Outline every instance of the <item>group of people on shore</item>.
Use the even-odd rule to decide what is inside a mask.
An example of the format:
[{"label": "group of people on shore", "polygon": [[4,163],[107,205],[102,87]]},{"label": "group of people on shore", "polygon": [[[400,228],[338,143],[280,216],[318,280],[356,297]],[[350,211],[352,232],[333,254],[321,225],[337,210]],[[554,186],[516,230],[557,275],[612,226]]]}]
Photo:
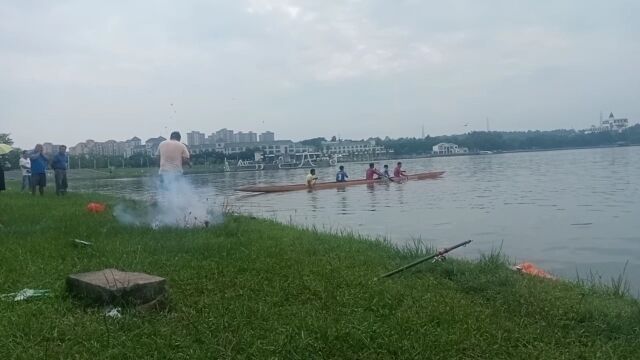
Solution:
[{"label": "group of people on shore", "polygon": [[[396,166],[394,169],[393,174],[390,173],[388,164],[383,165],[383,170],[381,171],[376,168],[374,163],[369,163],[369,167],[366,171],[365,176],[365,180],[381,180],[386,179],[392,181],[396,181],[393,179],[401,179],[407,176],[406,172],[402,168],[402,162],[397,162]],[[306,183],[309,188],[314,186],[318,179],[316,174],[316,170],[312,168],[306,178]],[[336,182],[347,182],[349,177],[342,164],[336,174]]]},{"label": "group of people on shore", "polygon": [[30,190],[34,196],[37,189],[42,197],[44,194],[44,188],[46,187],[47,179],[46,169],[52,168],[54,172],[56,195],[65,195],[68,188],[67,175],[68,163],[67,148],[63,145],[60,146],[57,153],[53,156],[51,160],[44,154],[42,144],[37,144],[33,151],[29,152],[25,150],[22,153],[19,163],[22,175],[22,182],[21,191]]}]

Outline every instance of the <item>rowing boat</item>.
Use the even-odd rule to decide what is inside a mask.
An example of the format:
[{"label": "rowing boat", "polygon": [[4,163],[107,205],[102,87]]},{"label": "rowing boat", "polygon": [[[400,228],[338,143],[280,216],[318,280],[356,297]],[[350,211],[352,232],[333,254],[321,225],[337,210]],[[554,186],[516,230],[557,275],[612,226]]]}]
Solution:
[{"label": "rowing boat", "polygon": [[[275,192],[281,192],[305,190],[309,189],[306,184],[291,184],[287,185],[278,185],[256,186],[246,186],[235,189],[236,191],[253,192],[262,192],[266,193]],[[312,189],[315,190],[342,188],[348,186],[368,184],[373,184],[388,183],[389,179],[384,179],[372,180],[361,179],[342,182],[320,182],[315,184]],[[419,180],[434,179],[439,177],[444,174],[444,171],[439,171],[437,172],[432,172],[413,174],[403,177],[398,178],[394,177],[390,178],[392,182],[402,183],[411,180]]]}]

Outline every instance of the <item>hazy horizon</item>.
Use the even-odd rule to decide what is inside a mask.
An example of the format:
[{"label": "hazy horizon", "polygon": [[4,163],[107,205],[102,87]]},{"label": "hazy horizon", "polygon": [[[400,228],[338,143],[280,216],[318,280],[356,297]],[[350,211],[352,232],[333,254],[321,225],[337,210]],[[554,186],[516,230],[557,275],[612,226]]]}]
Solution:
[{"label": "hazy horizon", "polygon": [[408,0],[391,3],[380,0],[325,2],[276,0],[249,0],[245,1],[127,2],[0,2],[0,132],[9,132],[18,147],[31,148],[37,142],[63,143],[72,146],[89,138],[99,141],[166,136],[173,130],[210,133],[221,128],[255,132],[274,131],[277,138],[298,140],[320,136],[358,139],[378,136],[419,137],[423,124],[427,135],[446,135],[486,129],[487,116],[492,130],[516,131],[521,130],[584,129],[598,122],[600,112],[630,119],[631,125],[640,121],[640,105],[636,99],[640,89],[640,25],[633,17],[640,12],[640,3],[622,0],[608,2],[567,0],[552,3],[456,0],[448,3]]}]

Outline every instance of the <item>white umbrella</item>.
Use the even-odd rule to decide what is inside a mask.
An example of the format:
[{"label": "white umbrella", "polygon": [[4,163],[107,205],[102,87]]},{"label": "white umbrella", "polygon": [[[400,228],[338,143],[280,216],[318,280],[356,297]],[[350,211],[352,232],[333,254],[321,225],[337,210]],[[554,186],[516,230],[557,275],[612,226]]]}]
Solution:
[{"label": "white umbrella", "polygon": [[0,144],[0,155],[3,155],[8,153],[14,149],[9,145],[5,144]]}]

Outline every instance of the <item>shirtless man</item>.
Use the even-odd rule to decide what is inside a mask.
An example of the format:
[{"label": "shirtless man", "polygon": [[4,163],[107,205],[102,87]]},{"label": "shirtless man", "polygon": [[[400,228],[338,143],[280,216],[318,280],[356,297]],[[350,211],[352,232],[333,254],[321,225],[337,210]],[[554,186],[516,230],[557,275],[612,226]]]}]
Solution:
[{"label": "shirtless man", "polygon": [[158,151],[160,158],[160,165],[159,174],[164,175],[175,175],[183,173],[183,165],[190,165],[190,155],[186,146],[180,142],[181,138],[181,134],[177,131],[175,131],[170,134],[170,139],[164,141],[159,144]]}]

